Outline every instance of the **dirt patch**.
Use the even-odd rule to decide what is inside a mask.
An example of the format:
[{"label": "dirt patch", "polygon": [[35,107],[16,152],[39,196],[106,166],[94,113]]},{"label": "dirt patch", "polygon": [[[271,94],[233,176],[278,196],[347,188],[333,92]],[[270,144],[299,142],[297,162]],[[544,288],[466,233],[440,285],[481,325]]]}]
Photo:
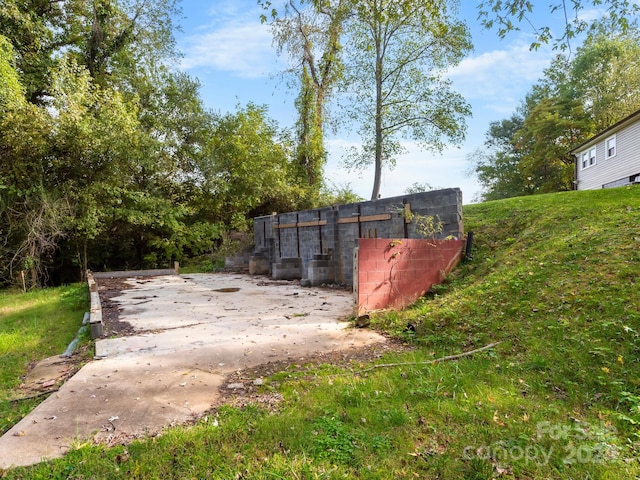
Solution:
[{"label": "dirt patch", "polygon": [[119,303],[112,300],[114,297],[118,297],[122,291],[133,288],[126,278],[112,278],[110,279],[100,279],[98,283],[98,290],[101,304],[104,333],[104,337],[117,337],[133,335],[135,331],[131,324],[120,320],[120,307]]},{"label": "dirt patch", "polygon": [[[282,399],[279,394],[269,393],[262,393],[262,387],[272,375],[286,371],[290,372],[291,380],[308,379],[313,378],[313,372],[320,365],[330,365],[344,371],[338,374],[356,374],[363,368],[363,364],[369,364],[380,358],[386,353],[411,351],[414,347],[395,339],[389,338],[386,342],[342,351],[312,355],[297,359],[293,358],[283,361],[270,362],[251,368],[244,369],[225,376],[224,385],[220,390],[220,399],[212,408],[212,412],[224,405],[243,407],[249,404],[258,404],[272,410],[277,410],[278,399]],[[278,387],[283,381],[272,381],[268,383],[272,387]]]},{"label": "dirt patch", "polygon": [[63,357],[59,355],[46,358],[31,365],[21,384],[14,391],[9,401],[16,402],[34,398],[43,397],[58,390],[63,383],[75,374],[90,357],[90,345],[84,344],[79,347],[70,357]]}]

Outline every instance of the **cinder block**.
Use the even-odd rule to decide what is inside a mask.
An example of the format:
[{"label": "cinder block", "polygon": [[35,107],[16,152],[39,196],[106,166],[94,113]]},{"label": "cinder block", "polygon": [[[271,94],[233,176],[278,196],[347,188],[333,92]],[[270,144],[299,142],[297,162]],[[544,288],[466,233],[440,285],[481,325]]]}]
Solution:
[{"label": "cinder block", "polygon": [[103,336],[104,332],[104,327],[102,321],[98,322],[92,322],[90,323],[91,331],[91,335],[92,339],[95,339]]},{"label": "cinder block", "polygon": [[270,264],[269,259],[261,255],[257,255],[251,257],[249,261],[249,275],[268,275],[270,272]]},{"label": "cinder block", "polygon": [[287,280],[302,279],[302,260],[298,257],[288,257],[286,258],[282,258],[272,264],[272,278],[279,280]]},{"label": "cinder block", "polygon": [[336,262],[328,260],[311,260],[307,270],[309,279],[312,286],[322,285],[324,283],[332,284],[336,282]]}]

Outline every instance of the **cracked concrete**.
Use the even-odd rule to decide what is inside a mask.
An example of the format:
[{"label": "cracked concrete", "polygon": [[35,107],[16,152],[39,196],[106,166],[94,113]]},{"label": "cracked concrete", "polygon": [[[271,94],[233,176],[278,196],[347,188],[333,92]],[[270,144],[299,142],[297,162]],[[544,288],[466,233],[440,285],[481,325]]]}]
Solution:
[{"label": "cracked concrete", "polygon": [[158,432],[167,426],[183,423],[206,412],[217,400],[226,374],[272,361],[297,360],[314,353],[328,353],[385,341],[383,337],[371,331],[351,329],[345,320],[353,313],[353,295],[341,290],[302,288],[291,282],[274,282],[265,278],[233,274],[196,274],[192,275],[154,277],[143,282],[129,280],[133,287],[114,299],[121,305],[120,320],[130,323],[135,329],[135,335],[96,340],[96,360],[86,365],[60,388],[0,439],[0,468],[28,465],[61,456],[75,446],[88,442],[105,442],[109,444]]}]

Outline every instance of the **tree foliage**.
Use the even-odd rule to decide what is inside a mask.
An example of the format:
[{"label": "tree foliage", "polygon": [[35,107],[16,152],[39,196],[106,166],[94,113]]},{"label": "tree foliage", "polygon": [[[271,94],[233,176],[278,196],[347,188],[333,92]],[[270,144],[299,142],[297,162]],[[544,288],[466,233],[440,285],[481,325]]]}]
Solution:
[{"label": "tree foliage", "polygon": [[640,78],[637,61],[640,51],[638,31],[634,28],[622,33],[612,33],[602,23],[593,29],[573,57],[558,55],[539,81],[530,91],[518,112],[508,120],[492,123],[488,132],[485,147],[476,151],[470,158],[472,168],[484,189],[483,199],[503,198],[511,196],[566,190],[573,188],[574,158],[569,152],[578,144],[640,108]]},{"label": "tree foliage", "polygon": [[607,127],[638,109],[640,105],[640,48],[640,30],[632,27],[623,33],[612,34],[607,23],[596,23],[591,34],[587,36],[585,42],[578,50],[570,66],[570,75],[571,81],[566,84],[567,96],[578,99],[587,116],[593,120],[594,133]]},{"label": "tree foliage", "polygon": [[206,189],[213,198],[213,206],[219,218],[234,229],[246,230],[248,226],[248,217],[270,214],[274,211],[285,211],[295,209],[305,189],[292,180],[296,178],[295,165],[291,163],[293,144],[278,128],[277,124],[266,116],[266,108],[251,104],[236,112],[221,116],[215,122],[208,154],[205,161],[203,179],[206,183]]},{"label": "tree foliage", "polygon": [[[308,196],[316,200],[322,186],[323,167],[326,161],[326,151],[324,147],[324,132],[328,117],[327,107],[343,75],[342,50],[342,40],[344,25],[350,14],[351,0],[287,0],[281,13],[271,7],[271,1],[258,1],[267,10],[271,9],[271,25],[275,43],[279,54],[286,53],[293,65],[288,72],[294,78],[299,89],[299,95],[296,101],[298,120],[296,124],[297,141],[296,154],[299,182],[308,187]],[[263,21],[267,21],[267,16],[263,15]]]},{"label": "tree foliage", "polygon": [[374,163],[374,179],[371,199],[379,197],[383,165],[394,165],[396,155],[402,151],[399,137],[414,139],[423,146],[438,151],[442,149],[445,142],[459,143],[464,139],[465,131],[464,117],[470,114],[470,108],[461,96],[452,90],[450,82],[442,74],[447,68],[456,65],[471,47],[467,27],[456,18],[455,3],[445,1],[370,0],[359,0],[354,7],[354,19],[349,25],[349,40],[346,81],[351,99],[350,110],[352,119],[360,122],[360,132],[363,138],[363,149],[351,163],[358,165]]},{"label": "tree foliage", "polygon": [[515,135],[522,127],[524,120],[522,114],[516,113],[509,118],[498,122],[492,122],[485,136],[484,146],[476,149],[467,159],[473,164],[472,173],[476,175],[478,180],[484,191],[483,200],[494,200],[516,196],[526,193],[531,193],[526,178],[520,170],[520,163],[523,158],[514,142]]},{"label": "tree foliage", "polygon": [[[272,11],[274,37],[280,53],[285,49],[294,62],[293,68],[301,90],[298,99],[298,164],[307,170],[307,178],[318,178],[318,166],[325,161],[323,143],[327,101],[338,86],[347,100],[346,116],[360,125],[363,149],[350,152],[348,163],[356,169],[374,163],[375,169],[372,198],[378,198],[383,165],[392,167],[398,154],[403,151],[399,138],[411,138],[427,148],[441,150],[445,142],[457,143],[464,138],[464,117],[470,113],[468,106],[461,96],[452,91],[450,83],[443,76],[444,70],[458,62],[471,47],[466,26],[455,18],[457,2],[447,1],[367,0],[297,1],[289,0],[283,12]],[[261,2],[266,9],[272,9],[271,1]],[[322,157],[322,163],[312,160]]]},{"label": "tree foliage", "polygon": [[23,102],[24,92],[17,72],[14,65],[14,52],[10,43],[5,37],[0,35],[0,112],[5,112],[13,108]]},{"label": "tree foliage", "polygon": [[203,108],[197,81],[169,67],[176,55],[172,19],[177,11],[175,0],[111,0],[50,2],[39,0],[5,0],[0,7],[0,285],[15,280],[17,272],[24,271],[29,287],[75,280],[87,269],[155,267],[213,250],[224,229],[247,227],[247,215],[297,204],[300,194],[294,186],[291,143],[267,116],[266,108],[250,106],[233,114],[220,115]]},{"label": "tree foliage", "polygon": [[[495,28],[502,39],[510,32],[518,30],[523,22],[536,34],[536,39],[532,44],[533,49],[553,41],[556,47],[566,49],[570,45],[570,41],[580,34],[594,29],[594,25],[583,14],[588,8],[605,9],[611,26],[616,30],[626,32],[634,23],[640,11],[640,4],[634,0],[557,0],[543,6],[535,4],[529,0],[484,0],[478,4],[479,18],[482,24],[489,29]],[[544,8],[548,10],[549,14],[547,18],[559,17],[564,26],[560,35],[555,35],[550,25],[534,25],[531,19],[534,12]]]}]

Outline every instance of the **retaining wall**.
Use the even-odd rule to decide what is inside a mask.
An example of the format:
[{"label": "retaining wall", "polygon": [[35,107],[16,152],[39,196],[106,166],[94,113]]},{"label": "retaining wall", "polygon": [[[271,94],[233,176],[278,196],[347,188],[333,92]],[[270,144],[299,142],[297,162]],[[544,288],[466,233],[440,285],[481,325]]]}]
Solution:
[{"label": "retaining wall", "polygon": [[[255,250],[253,263],[264,267],[251,273],[274,273],[273,265],[294,258],[300,259],[300,270],[297,278],[325,280],[322,283],[354,284],[354,263],[353,252],[361,238],[422,238],[414,220],[415,215],[432,216],[442,222],[442,231],[435,235],[436,240],[449,237],[462,238],[464,233],[462,213],[462,194],[458,187],[377,200],[260,217],[254,219],[254,240]],[[313,261],[322,261],[322,275],[309,274],[309,268],[315,268]],[[291,277],[291,271],[287,270],[287,275]],[[276,271],[282,270],[278,264]]]},{"label": "retaining wall", "polygon": [[461,239],[439,240],[411,239],[360,239],[358,248],[354,254],[356,268],[354,288],[354,293],[358,316],[373,310],[386,309],[402,309],[408,306],[424,295],[434,285],[441,283],[461,259],[465,241]]}]

